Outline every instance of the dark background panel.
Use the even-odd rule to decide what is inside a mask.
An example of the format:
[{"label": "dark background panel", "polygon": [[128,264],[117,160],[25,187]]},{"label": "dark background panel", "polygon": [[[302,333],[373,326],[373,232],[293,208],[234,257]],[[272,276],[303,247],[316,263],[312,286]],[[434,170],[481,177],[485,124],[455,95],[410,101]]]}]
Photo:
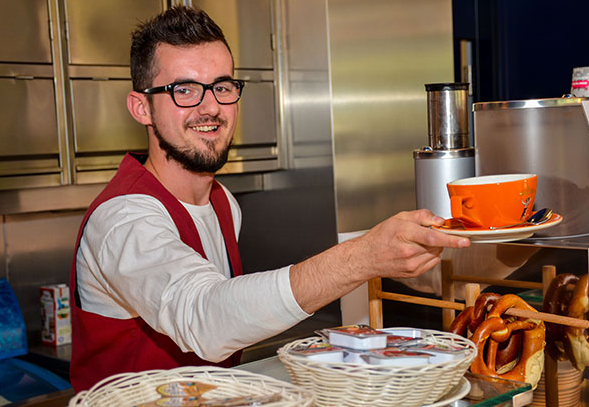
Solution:
[{"label": "dark background panel", "polygon": [[475,102],[545,98],[559,97],[570,92],[572,72],[574,67],[589,66],[589,33],[582,18],[589,13],[589,2],[582,0],[453,0],[456,79],[460,79],[459,62],[459,40],[464,39],[473,41],[474,62],[473,67],[473,89]]}]

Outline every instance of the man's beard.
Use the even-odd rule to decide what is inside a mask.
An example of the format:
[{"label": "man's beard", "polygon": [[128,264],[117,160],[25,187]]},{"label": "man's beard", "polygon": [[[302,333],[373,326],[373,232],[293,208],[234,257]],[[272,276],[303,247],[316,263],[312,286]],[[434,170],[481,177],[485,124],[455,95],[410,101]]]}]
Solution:
[{"label": "man's beard", "polygon": [[166,157],[169,161],[171,159],[177,162],[186,170],[197,173],[216,173],[227,162],[229,151],[231,146],[231,142],[220,152],[216,153],[214,142],[209,140],[204,139],[203,141],[208,147],[206,151],[201,151],[195,148],[180,148],[173,145],[163,138],[154,122],[152,125],[155,135],[158,140],[160,148],[166,153]]}]

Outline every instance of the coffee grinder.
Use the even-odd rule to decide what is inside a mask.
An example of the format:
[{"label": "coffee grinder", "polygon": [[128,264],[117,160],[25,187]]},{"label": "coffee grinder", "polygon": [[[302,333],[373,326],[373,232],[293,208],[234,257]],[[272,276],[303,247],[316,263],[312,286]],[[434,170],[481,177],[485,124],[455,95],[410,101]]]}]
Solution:
[{"label": "coffee grinder", "polygon": [[435,83],[425,85],[427,93],[428,121],[428,139],[429,145],[413,152],[415,167],[416,204],[418,209],[428,209],[437,215],[446,218],[451,218],[450,202],[447,190],[446,184],[457,179],[475,176],[475,149],[471,145],[469,135],[469,114],[468,83]]}]

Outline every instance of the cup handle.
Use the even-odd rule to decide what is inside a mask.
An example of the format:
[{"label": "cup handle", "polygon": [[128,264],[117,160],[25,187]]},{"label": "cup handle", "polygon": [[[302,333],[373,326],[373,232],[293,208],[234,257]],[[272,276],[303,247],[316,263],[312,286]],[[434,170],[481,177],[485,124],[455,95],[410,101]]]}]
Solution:
[{"label": "cup handle", "polygon": [[473,198],[470,196],[451,196],[451,212],[454,218],[462,220],[477,226],[482,226],[479,221],[463,213],[463,205],[467,208],[473,208]]}]

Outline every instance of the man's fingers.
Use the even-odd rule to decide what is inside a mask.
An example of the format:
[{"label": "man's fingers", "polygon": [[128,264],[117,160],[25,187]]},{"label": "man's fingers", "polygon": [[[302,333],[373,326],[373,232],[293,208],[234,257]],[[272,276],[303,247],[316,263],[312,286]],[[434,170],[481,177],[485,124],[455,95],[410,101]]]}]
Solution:
[{"label": "man's fingers", "polygon": [[422,246],[431,247],[437,247],[462,248],[470,246],[470,239],[445,233],[426,227],[416,227],[414,228],[408,228],[406,236],[408,240],[416,243]]},{"label": "man's fingers", "polygon": [[444,218],[435,215],[427,209],[421,209],[419,210],[400,212],[393,217],[400,220],[411,221],[417,223],[422,226],[440,225],[444,222]]},{"label": "man's fingers", "polygon": [[432,253],[428,252],[413,258],[405,265],[406,269],[405,271],[398,272],[392,277],[399,277],[406,278],[415,277],[424,273],[430,270],[439,263],[441,262],[441,257]]}]

